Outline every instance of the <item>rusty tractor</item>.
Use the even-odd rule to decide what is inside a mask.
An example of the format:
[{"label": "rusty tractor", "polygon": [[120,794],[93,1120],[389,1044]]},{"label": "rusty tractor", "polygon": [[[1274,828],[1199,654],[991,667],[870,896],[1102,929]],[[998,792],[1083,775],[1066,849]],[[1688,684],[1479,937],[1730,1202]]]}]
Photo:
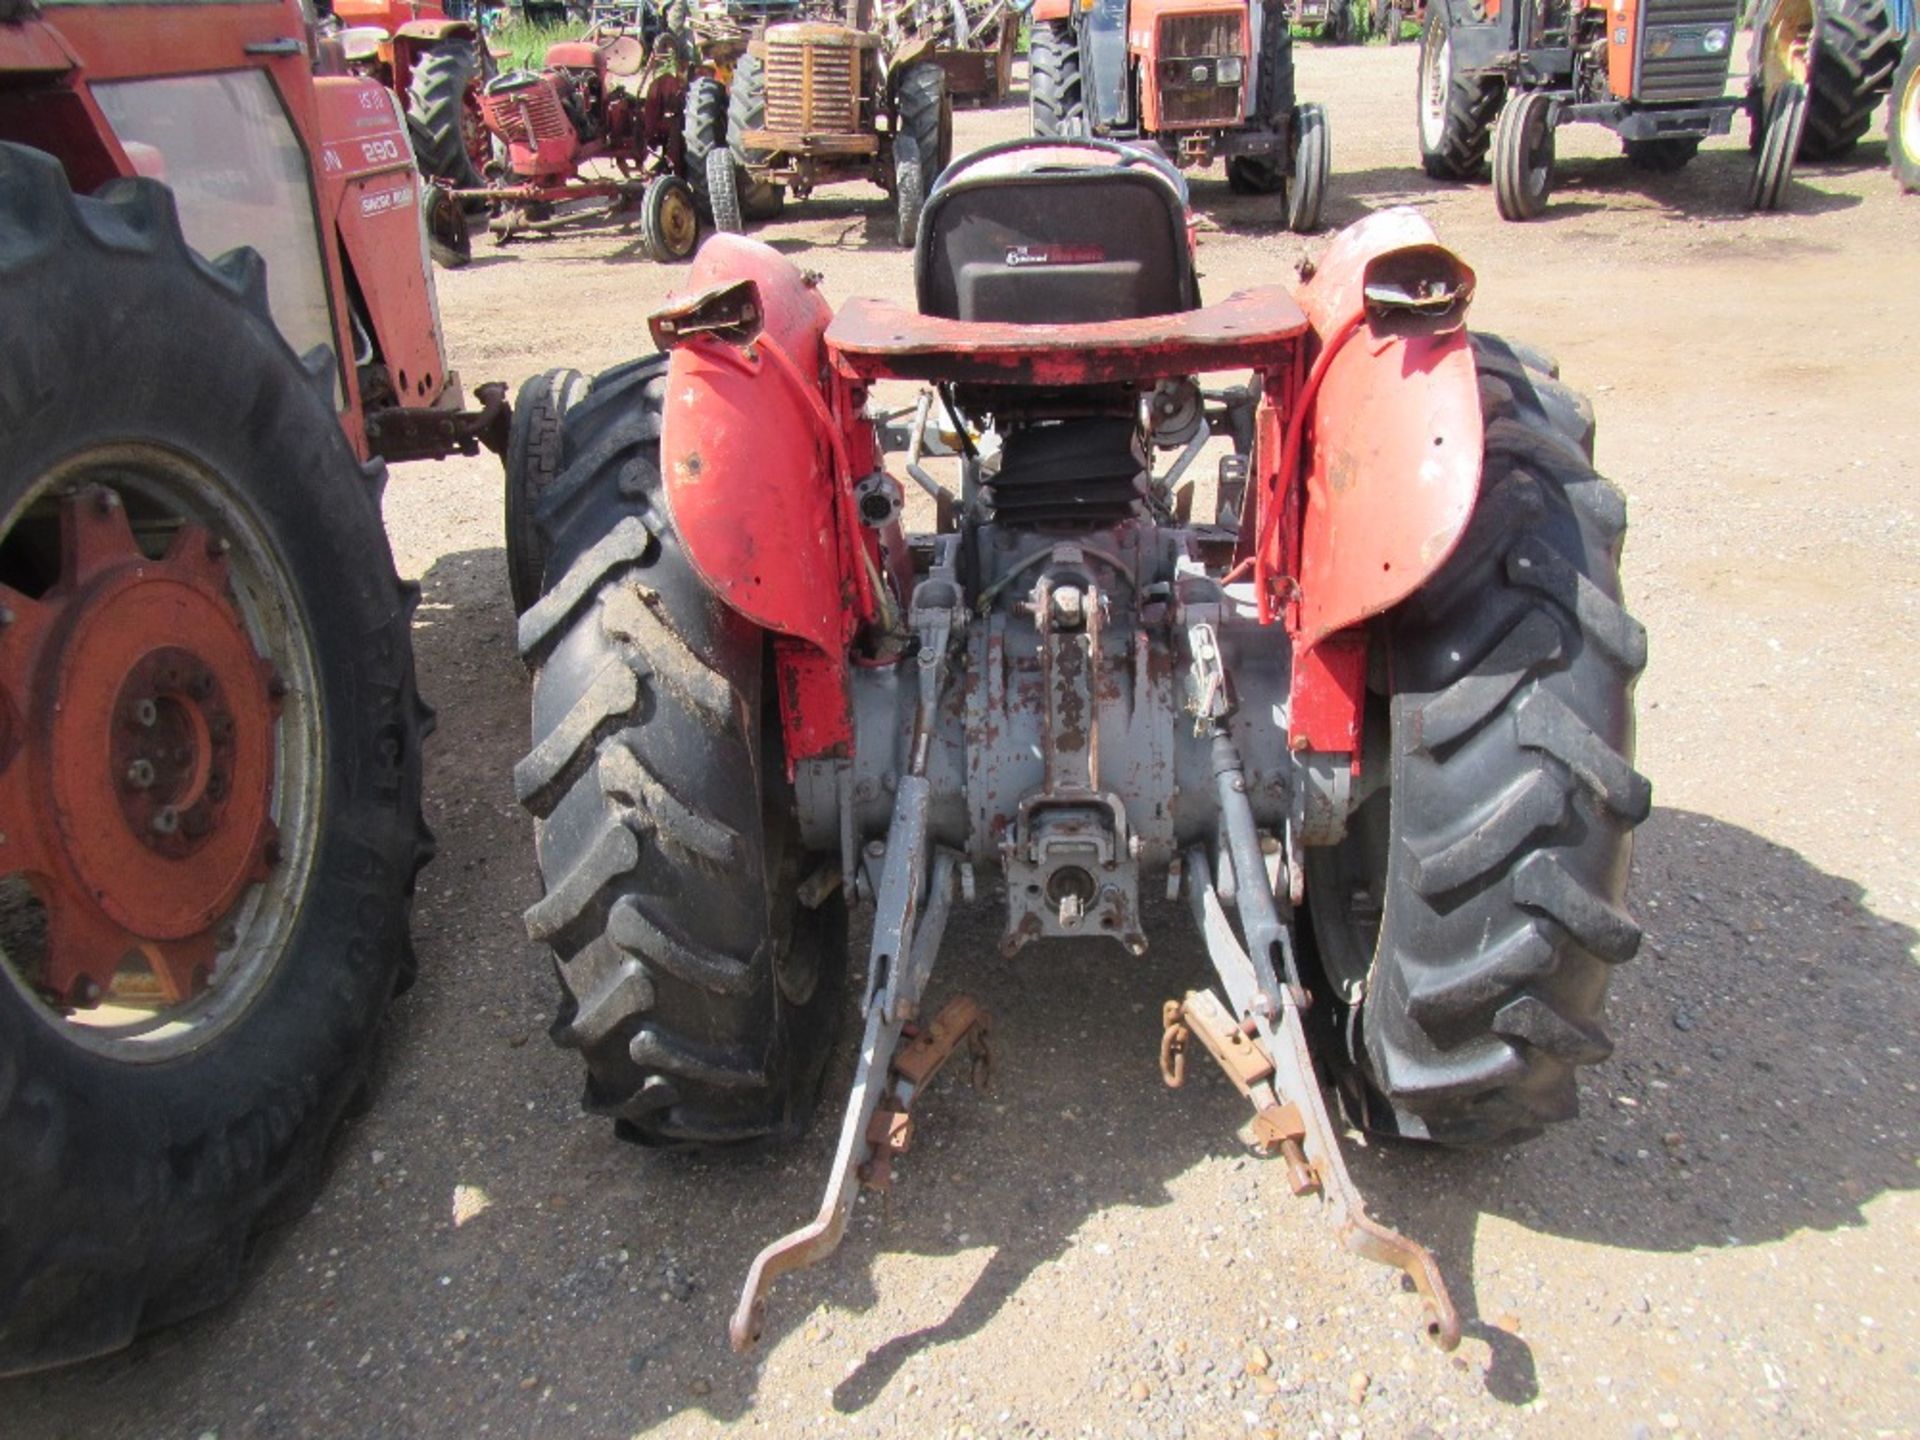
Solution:
[{"label": "rusty tractor", "polygon": [[599,26],[586,39],[550,45],[541,71],[514,70],[488,81],[480,97],[484,122],[507,156],[498,176],[485,187],[455,191],[457,200],[482,203],[493,212],[488,227],[502,245],[525,232],[546,233],[567,225],[602,221],[639,199],[642,240],[651,258],[674,263],[690,257],[698,241],[699,224],[694,192],[685,178],[683,119],[688,81],[700,62],[686,30],[662,24],[650,37],[621,26]]},{"label": "rusty tractor", "polygon": [[1705,138],[1729,132],[1735,115],[1749,110],[1755,162],[1747,194],[1748,209],[1770,212],[1782,206],[1807,120],[1811,11],[1808,0],[1767,0],[1754,8],[1753,69],[1768,72],[1763,103],[1759,81],[1746,99],[1726,92],[1737,21],[1735,0],[1705,7],[1682,0],[1549,0],[1483,5],[1463,0],[1431,0],[1426,10],[1417,92],[1418,141],[1424,169],[1434,179],[1478,178],[1491,148],[1496,205],[1503,218],[1522,222],[1545,214],[1554,184],[1556,129],[1569,123],[1594,123],[1618,133],[1628,163],[1643,172],[1673,173],[1690,163]]},{"label": "rusty tractor", "polygon": [[1287,228],[1301,234],[1319,229],[1330,168],[1330,134],[1322,106],[1297,103],[1289,8],[1275,0],[1099,0],[1092,5],[1065,0],[1039,0],[1034,7],[1029,57],[1030,132],[1036,137],[1088,136],[1151,143],[1182,169],[1224,159],[1229,186],[1237,193],[1279,196]]},{"label": "rusty tractor", "polygon": [[[857,1067],[818,1216],[754,1260],[730,1332],[739,1349],[756,1342],[772,1281],[836,1247],[861,1183],[885,1186],[915,1131],[914,1106],[945,1059],[985,1048],[987,1012],[963,995],[933,1009],[927,991],[953,907],[975,901],[1002,909],[1007,955],[1074,939],[1126,961],[1156,942],[1148,900],[1163,893],[1190,911],[1215,982],[1167,1002],[1161,1061],[1171,1083],[1204,1051],[1246,1096],[1256,1148],[1281,1158],[1290,1188],[1324,1196],[1350,1249],[1401,1267],[1426,1299],[1428,1333],[1451,1346],[1460,1323],[1427,1251],[1369,1219],[1344,1167],[1334,1112],[1374,1131],[1460,1146],[1515,1140],[1575,1113],[1575,1070],[1609,1053],[1601,1014],[1609,973],[1639,942],[1624,903],[1631,833],[1651,799],[1632,763],[1632,699],[1646,636],[1620,603],[1621,496],[1592,469],[1592,414],[1539,354],[1464,328],[1475,277],[1410,210],[1381,212],[1339,234],[1301,287],[1265,286],[1202,305],[1180,174],[1150,152],[1096,139],[993,146],[953,165],[928,200],[915,255],[916,308],[860,299],[833,313],[812,279],[767,246],[720,235],[697,256],[684,294],[650,320],[658,352],[575,387],[560,412],[566,462],[540,490],[539,521],[552,546],[517,636],[535,672],[533,745],[515,771],[546,888],[526,924],[553,951],[563,994],[554,1037],[585,1060],[585,1104],[634,1141],[687,1146],[793,1133],[808,1118],[848,995],[848,911],[871,906]],[[911,408],[875,412],[873,386],[924,386]],[[908,486],[934,527],[905,533]],[[1218,473],[1203,487],[1195,467],[1212,446]]]},{"label": "rusty tractor", "polygon": [[406,114],[389,88],[349,72],[297,0],[157,6],[0,5],[0,334],[0,672],[0,1375],[88,1357],[219,1301],[235,1288],[252,1234],[304,1209],[321,1180],[324,1143],[367,1077],[380,1017],[414,972],[407,927],[416,874],[433,850],[421,813],[422,745],[432,720],[416,692],[409,623],[419,590],[398,580],[378,509],[386,463],[506,445],[503,389],[481,386],[479,410],[464,410],[441,343]]},{"label": "rusty tractor", "polygon": [[706,157],[706,195],[718,231],[738,233],[748,220],[778,215],[788,190],[801,200],[821,185],[864,179],[882,187],[892,197],[897,243],[911,247],[926,194],[952,156],[952,107],[932,41],[915,37],[892,49],[871,26],[871,0],[848,0],[848,21],[793,20],[761,28],[733,68],[729,92],[725,151],[716,146]]}]

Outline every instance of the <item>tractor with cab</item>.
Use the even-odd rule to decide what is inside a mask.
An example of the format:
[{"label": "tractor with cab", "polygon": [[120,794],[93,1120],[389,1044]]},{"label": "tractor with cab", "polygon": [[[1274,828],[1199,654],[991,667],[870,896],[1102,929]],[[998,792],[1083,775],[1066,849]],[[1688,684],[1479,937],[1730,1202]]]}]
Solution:
[{"label": "tractor with cab", "polygon": [[510,420],[502,386],[480,386],[478,409],[465,408],[441,335],[407,115],[391,86],[351,71],[299,0],[148,4],[0,3],[0,584],[0,1375],[83,1359],[218,1303],[237,1288],[251,1242],[268,1225],[302,1214],[322,1183],[327,1138],[368,1081],[381,1016],[416,968],[407,930],[416,876],[434,849],[421,812],[422,746],[433,719],[416,692],[410,625],[420,589],[398,579],[379,509],[387,463],[504,448]]}]

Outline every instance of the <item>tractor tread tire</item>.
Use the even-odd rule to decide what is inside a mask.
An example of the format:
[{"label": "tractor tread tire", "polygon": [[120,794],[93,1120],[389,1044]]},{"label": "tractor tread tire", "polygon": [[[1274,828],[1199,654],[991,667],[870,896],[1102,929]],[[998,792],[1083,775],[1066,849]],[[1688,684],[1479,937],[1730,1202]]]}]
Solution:
[{"label": "tractor tread tire", "polygon": [[714,217],[706,165],[709,154],[727,148],[729,98],[727,88],[712,76],[698,76],[690,82],[684,100],[683,145],[686,178],[693,189],[700,214],[710,220]]},{"label": "tractor tread tire", "polygon": [[467,149],[463,124],[467,92],[481,77],[481,64],[473,41],[453,40],[433,46],[421,58],[412,73],[407,101],[419,166],[424,174],[463,189],[481,188],[487,183]]},{"label": "tractor tread tire", "polygon": [[304,1212],[321,1186],[330,1134],[366,1090],[381,1019],[416,967],[406,931],[416,880],[434,845],[421,813],[422,747],[433,717],[416,692],[410,625],[420,588],[397,578],[377,507],[384,466],[357,463],[334,414],[331,352],[296,357],[269,311],[264,262],[250,249],[206,261],[188,247],[170,191],[150,179],[115,179],[91,198],[72,195],[60,163],[37,150],[0,143],[0,322],[9,338],[1,362],[0,485],[24,487],[90,445],[141,441],[196,457],[232,484],[302,607],[328,764],[319,776],[328,820],[316,828],[299,915],[257,997],[196,1049],[159,1065],[135,1065],[72,1045],[11,976],[0,974],[0,1376],[96,1357],[224,1301],[237,1289],[253,1237]]},{"label": "tractor tread tire", "polygon": [[1295,73],[1291,29],[1286,8],[1276,4],[1264,9],[1255,108],[1256,122],[1284,134],[1287,149],[1280,157],[1234,156],[1227,158],[1226,172],[1230,190],[1239,195],[1272,195],[1286,189],[1295,143]]},{"label": "tractor tread tire", "polygon": [[769,152],[747,150],[741,138],[750,131],[764,128],[766,103],[763,64],[755,55],[744,54],[735,67],[728,95],[727,132],[729,148],[739,163],[734,167],[742,220],[764,221],[778,217],[784,208],[785,188],[768,180],[755,178],[754,165],[765,165]]},{"label": "tractor tread tire", "polygon": [[1902,56],[1902,40],[1886,0],[1819,0],[1816,38],[1809,67],[1807,116],[1798,151],[1799,160],[1830,161],[1846,156],[1870,128],[1874,112]]},{"label": "tractor tread tire", "polygon": [[1029,133],[1036,138],[1060,138],[1087,134],[1084,92],[1078,47],[1070,27],[1062,21],[1044,21],[1033,24],[1029,46]]},{"label": "tractor tread tire", "polygon": [[[1494,126],[1507,96],[1505,86],[1498,76],[1464,74],[1456,70],[1451,73],[1440,142],[1436,149],[1428,152],[1422,139],[1422,167],[1430,179],[1448,181],[1469,181],[1482,177],[1492,142]],[[1417,67],[1416,86],[1417,115],[1423,111],[1426,58],[1436,27],[1452,27],[1452,5],[1437,1],[1429,6],[1421,40],[1421,64]],[[1477,8],[1471,11],[1471,23],[1477,23]]]},{"label": "tractor tread tire", "polygon": [[[529,936],[551,946],[563,994],[552,1038],[581,1052],[587,1068],[585,1108],[612,1118],[621,1137],[654,1145],[714,1144],[797,1134],[813,1108],[838,1015],[846,942],[846,907],[837,893],[812,911],[797,907],[796,847],[768,834],[783,809],[776,723],[766,718],[765,635],[706,589],[679,543],[659,481],[659,439],[668,360],[656,356],[603,373],[565,419],[566,469],[540,497],[540,521],[552,545],[552,587],[521,619],[522,654],[535,667],[532,748],[516,770],[516,794],[532,815],[545,894],[526,914]],[[796,994],[779,967],[787,956],[813,957],[815,983]]]},{"label": "tractor tread tire", "polygon": [[[1522,91],[1515,94],[1501,112],[1494,134],[1492,168],[1497,210],[1502,218],[1515,223],[1539,218],[1545,212],[1552,196],[1556,151],[1551,98],[1546,92]],[[1537,115],[1545,128],[1543,143],[1546,153],[1545,176],[1537,187],[1527,143]]]},{"label": "tractor tread tire", "polygon": [[540,598],[547,551],[546,540],[539,534],[535,518],[538,498],[560,472],[563,462],[563,416],[586,393],[590,382],[581,372],[563,366],[531,378],[521,386],[513,406],[505,464],[505,544],[509,591],[516,615],[522,614]]},{"label": "tractor tread tire", "polygon": [[931,194],[937,180],[952,159],[952,119],[945,72],[936,64],[923,63],[911,66],[895,81],[895,100],[901,136],[913,139],[918,155],[922,198]]},{"label": "tractor tread tire", "polygon": [[1591,468],[1591,419],[1545,371],[1493,336],[1474,337],[1486,431],[1481,497],[1460,546],[1428,584],[1389,616],[1385,628],[1392,663],[1390,828],[1380,934],[1362,1015],[1366,1068],[1399,1133],[1457,1145],[1521,1139],[1575,1112],[1575,1067],[1602,1060],[1611,1048],[1601,1022],[1609,971],[1636,953],[1640,930],[1623,908],[1633,829],[1650,812],[1650,785],[1632,767],[1632,690],[1646,659],[1645,632],[1621,606],[1618,573],[1627,517],[1621,495]]},{"label": "tractor tread tire", "polygon": [[1285,210],[1287,229],[1298,234],[1312,233],[1320,228],[1330,173],[1330,140],[1326,113],[1318,103],[1298,106],[1295,130],[1294,172],[1289,181]]}]

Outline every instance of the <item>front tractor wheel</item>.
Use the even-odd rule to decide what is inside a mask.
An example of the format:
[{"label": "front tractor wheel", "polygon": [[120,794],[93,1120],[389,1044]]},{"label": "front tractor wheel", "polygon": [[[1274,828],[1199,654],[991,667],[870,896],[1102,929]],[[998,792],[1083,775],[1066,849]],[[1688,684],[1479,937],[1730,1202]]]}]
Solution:
[{"label": "front tractor wheel", "polygon": [[1767,104],[1764,123],[1758,131],[1759,143],[1747,197],[1748,209],[1758,212],[1772,212],[1782,208],[1807,118],[1808,101],[1806,89],[1796,81],[1787,81],[1779,86]]},{"label": "front tractor wheel", "polygon": [[1610,969],[1635,953],[1640,931],[1624,910],[1632,829],[1649,813],[1650,787],[1633,769],[1632,689],[1645,661],[1645,633],[1620,604],[1619,562],[1626,518],[1622,498],[1590,465],[1591,419],[1583,403],[1529,357],[1488,336],[1474,339],[1486,428],[1481,493],[1467,534],[1433,580],[1384,619],[1375,637],[1382,652],[1368,714],[1369,762],[1386,781],[1362,803],[1340,845],[1307,851],[1310,937],[1340,1014],[1330,1032],[1345,1038],[1343,1094],[1373,1128],[1455,1145],[1520,1139],[1575,1112],[1575,1070],[1610,1053],[1601,1018]]},{"label": "front tractor wheel", "polygon": [[715,1143],[797,1134],[812,1111],[837,1022],[846,968],[847,914],[839,887],[825,882],[836,860],[800,849],[795,802],[787,782],[765,634],[724,605],[701,581],[680,545],[660,486],[659,437],[667,364],[661,356],[606,372],[566,417],[567,467],[540,499],[541,522],[552,541],[548,591],[521,619],[522,652],[535,669],[532,749],[515,770],[516,793],[532,815],[544,897],[526,913],[530,936],[551,946],[563,992],[553,1036],[586,1062],[585,1108],[612,1117],[624,1138],[655,1144]]},{"label": "front tractor wheel", "polygon": [[0,1027],[0,1375],[88,1357],[221,1301],[236,1288],[249,1238],[266,1223],[299,1214],[319,1184],[325,1142],[367,1073],[380,1016],[408,969],[407,920],[415,873],[429,851],[420,815],[422,710],[415,691],[408,621],[415,596],[396,579],[373,490],[333,415],[333,357],[305,368],[274,328],[259,256],[238,250],[210,264],[187,249],[169,193],[150,181],[115,180],[94,198],[74,198],[57,163],[33,150],[0,146],[0,394],[33,400],[0,406]]},{"label": "front tractor wheel", "polygon": [[1296,114],[1293,173],[1287,189],[1286,218],[1288,229],[1297,234],[1311,233],[1319,229],[1330,171],[1330,139],[1325,111],[1319,104],[1300,105]]},{"label": "front tractor wheel", "polygon": [[1920,35],[1909,40],[1904,56],[1893,78],[1888,119],[1888,147],[1890,163],[1896,179],[1906,192],[1920,192]]},{"label": "front tractor wheel", "polygon": [[1552,189],[1555,160],[1554,99],[1545,93],[1523,91],[1513,96],[1500,115],[1495,132],[1493,150],[1493,175],[1498,213],[1509,222],[1536,219],[1545,211]]},{"label": "front tractor wheel", "polygon": [[643,194],[641,221],[643,239],[650,258],[665,263],[681,263],[692,257],[698,242],[699,224],[695,193],[686,180],[674,175],[661,175],[649,181]]}]

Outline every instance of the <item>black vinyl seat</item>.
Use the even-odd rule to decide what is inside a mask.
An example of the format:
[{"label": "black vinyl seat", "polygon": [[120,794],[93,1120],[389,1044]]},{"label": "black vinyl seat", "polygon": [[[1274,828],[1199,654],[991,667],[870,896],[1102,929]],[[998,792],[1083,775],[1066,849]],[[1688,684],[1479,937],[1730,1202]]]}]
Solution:
[{"label": "black vinyl seat", "polygon": [[1200,302],[1187,230],[1185,184],[1160,157],[1109,142],[1049,139],[1012,142],[978,151],[947,170],[926,203],[916,246],[916,291],[921,313],[948,319],[1024,323],[1080,323],[1166,314],[1196,308]]}]

